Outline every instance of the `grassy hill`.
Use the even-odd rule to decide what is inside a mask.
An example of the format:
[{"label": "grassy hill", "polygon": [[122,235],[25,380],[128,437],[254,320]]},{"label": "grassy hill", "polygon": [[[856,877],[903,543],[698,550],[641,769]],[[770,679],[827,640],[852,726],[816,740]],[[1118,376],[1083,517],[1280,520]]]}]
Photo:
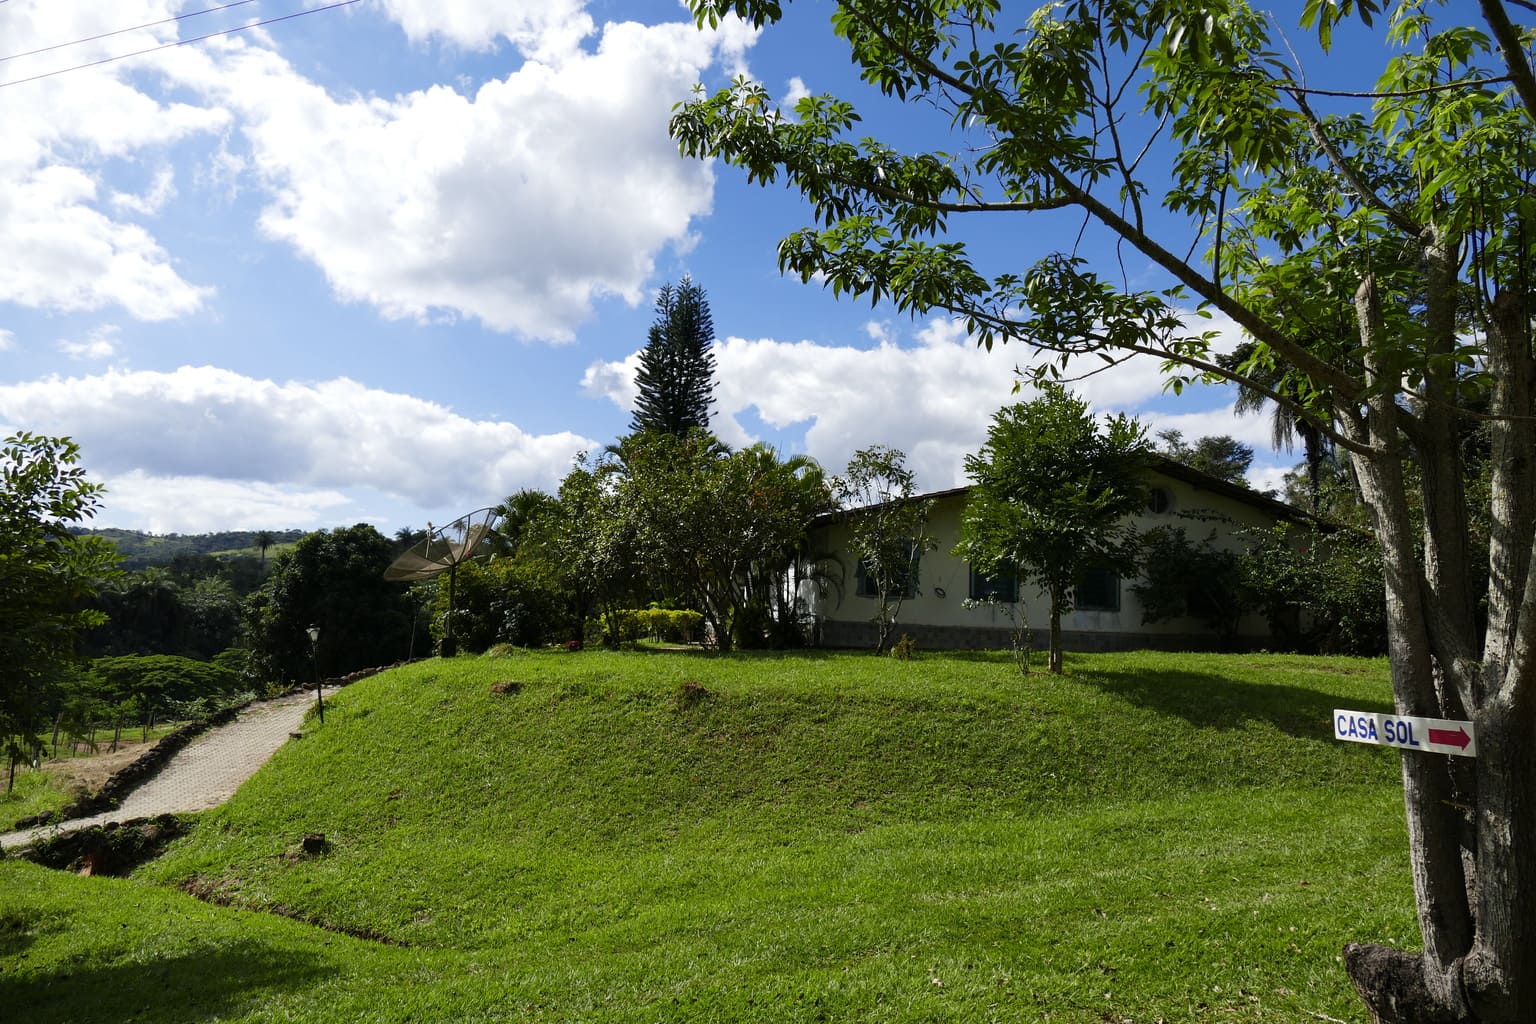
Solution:
[{"label": "grassy hill", "polygon": [[[193,833],[130,881],[65,877],[14,863],[0,864],[0,1004],[28,1006],[27,1020],[385,1020],[1056,1021],[1079,1022],[1363,1020],[1335,957],[1347,939],[1412,941],[1414,926],[1395,753],[1330,740],[1331,707],[1385,708],[1389,694],[1383,662],[1255,656],[1124,655],[1073,659],[1067,679],[1019,678],[1003,657],[931,655],[909,663],[860,655],[732,656],[563,653],[423,663],[360,682],[337,696],[322,726],[285,748],[229,805],[204,815]],[[328,851],[304,855],[301,839],[324,832]]]},{"label": "grassy hill", "polygon": [[[155,534],[117,528],[89,528],[73,531],[83,535],[104,537],[114,544],[123,558],[122,567],[131,570],[170,564],[182,557],[259,557],[260,550],[257,545],[258,531],[225,531],[203,534]],[[290,547],[305,534],[300,530],[272,531],[273,542],[265,553],[269,559],[285,548]]]}]

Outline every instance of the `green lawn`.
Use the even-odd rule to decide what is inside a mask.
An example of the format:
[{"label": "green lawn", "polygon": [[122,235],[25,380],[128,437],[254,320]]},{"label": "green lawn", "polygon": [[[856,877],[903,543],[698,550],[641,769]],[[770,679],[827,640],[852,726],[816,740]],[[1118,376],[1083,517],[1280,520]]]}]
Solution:
[{"label": "green lawn", "polygon": [[[1386,708],[1390,696],[1384,662],[1268,656],[1108,655],[1070,659],[1068,678],[1019,677],[1005,656],[928,655],[909,663],[860,655],[733,656],[583,652],[423,663],[354,684],[231,801],[131,880],[83,879],[0,862],[0,1006],[22,1007],[26,1021],[492,1021],[1255,1021],[1363,1020],[1336,957],[1345,940],[1415,941],[1395,752],[1331,741],[1331,707]],[[308,857],[298,847],[305,832],[325,832],[331,850]],[[489,692],[500,681],[522,684],[513,695]]]}]

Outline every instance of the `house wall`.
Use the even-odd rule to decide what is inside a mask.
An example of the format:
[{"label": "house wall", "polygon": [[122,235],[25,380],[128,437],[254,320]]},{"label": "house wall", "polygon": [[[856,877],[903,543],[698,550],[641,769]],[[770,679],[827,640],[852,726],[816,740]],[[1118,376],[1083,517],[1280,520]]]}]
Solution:
[{"label": "house wall", "polygon": [[[900,606],[896,634],[909,633],[920,645],[932,648],[1007,648],[1012,624],[1006,606],[965,606],[970,597],[970,567],[952,552],[959,539],[961,515],[966,497],[964,492],[938,497],[930,516],[930,530],[939,543],[920,558],[918,592]],[[1195,649],[1212,647],[1220,640],[1198,619],[1186,618],[1152,624],[1142,622],[1143,607],[1132,589],[1135,579],[1120,580],[1118,610],[1076,610],[1062,617],[1065,645],[1070,650],[1104,650],[1144,648]],[[1166,524],[1183,528],[1193,543],[1210,537],[1218,548],[1233,549],[1243,546],[1232,532],[1247,527],[1269,527],[1277,517],[1267,510],[1154,472],[1148,484],[1165,492],[1170,501],[1165,512],[1148,511],[1133,520],[1139,531]],[[855,560],[848,551],[849,529],[845,522],[831,522],[814,541],[815,549],[839,552],[843,579],[842,586],[823,586],[812,610],[819,620],[820,642],[827,646],[873,646],[877,599],[857,595]],[[1021,587],[1016,611],[1034,632],[1036,648],[1048,646],[1049,600],[1044,593],[1026,585]],[[1270,634],[1264,617],[1250,614],[1239,623],[1238,645],[1260,647]]]}]

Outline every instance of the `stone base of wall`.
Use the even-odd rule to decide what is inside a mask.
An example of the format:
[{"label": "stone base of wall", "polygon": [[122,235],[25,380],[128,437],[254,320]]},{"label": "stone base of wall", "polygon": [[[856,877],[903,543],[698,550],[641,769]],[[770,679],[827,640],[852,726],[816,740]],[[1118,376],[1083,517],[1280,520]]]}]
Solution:
[{"label": "stone base of wall", "polygon": [[[1219,638],[1206,634],[1162,634],[1063,630],[1063,650],[1078,652],[1100,652],[1150,649],[1208,651],[1221,649]],[[936,626],[899,623],[893,633],[894,639],[910,634],[919,649],[944,650],[1009,649],[1011,630],[1005,627]],[[835,648],[873,648],[877,633],[874,622],[829,621],[819,624],[820,646]],[[1049,630],[1035,628],[1032,632],[1033,649],[1042,652],[1049,650]],[[1237,640],[1239,648],[1256,649],[1264,645],[1264,638],[1250,637]]]}]

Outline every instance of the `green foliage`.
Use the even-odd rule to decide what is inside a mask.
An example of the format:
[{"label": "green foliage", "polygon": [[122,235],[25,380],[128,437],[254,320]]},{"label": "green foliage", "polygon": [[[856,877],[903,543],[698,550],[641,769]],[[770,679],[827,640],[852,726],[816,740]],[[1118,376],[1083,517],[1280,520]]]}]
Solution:
[{"label": "green foliage", "polygon": [[1246,474],[1254,458],[1253,447],[1226,435],[1203,436],[1192,444],[1184,442],[1181,431],[1166,429],[1157,433],[1162,453],[1176,461],[1206,474],[1231,483],[1248,486]]},{"label": "green foliage", "polygon": [[1071,609],[1073,586],[1086,569],[1103,567],[1130,576],[1136,564],[1137,537],[1127,518],[1144,506],[1148,447],[1142,426],[1123,415],[1107,417],[1102,429],[1085,401],[1055,385],[1041,384],[1039,398],[1001,409],[994,417],[981,451],[965,458],[966,471],[974,482],[963,516],[956,554],[988,574],[1007,569],[1016,573],[1021,583],[1035,583],[1050,597],[1050,670],[1061,672],[1060,617]]},{"label": "green foliage", "polygon": [[174,710],[176,706],[211,698],[226,696],[242,691],[242,681],[238,673],[225,665],[168,655],[101,657],[91,662],[88,670],[93,693],[112,703],[135,702],[147,715],[151,709]]},{"label": "green foliage", "polygon": [[1207,537],[1192,543],[1183,527],[1160,526],[1147,531],[1141,538],[1141,577],[1132,587],[1143,607],[1143,623],[1154,623],[1186,618],[1195,618],[1217,633],[1229,645],[1236,636],[1242,616],[1256,607],[1251,588],[1263,585],[1244,569],[1244,553],[1215,547],[1215,530]]},{"label": "green foliage", "polygon": [[673,643],[693,643],[700,637],[704,618],[701,612],[685,609],[650,608],[636,611],[636,619],[639,629],[651,637]]},{"label": "green foliage", "polygon": [[1273,633],[1294,649],[1324,653],[1375,655],[1386,651],[1387,636],[1386,609],[1381,583],[1383,571],[1381,547],[1371,535],[1362,530],[1346,527],[1306,534],[1285,523],[1267,531],[1250,531],[1251,548],[1241,561],[1243,581],[1270,622]]},{"label": "green foliage", "polygon": [[[581,453],[558,489],[558,513],[535,519],[533,543],[560,583],[572,596],[572,639],[582,639],[587,614],[594,609],[604,616],[615,616],[620,608],[633,603],[641,587],[632,523],[625,517],[612,474],[606,471],[603,457]],[[617,633],[617,625],[611,623],[610,633]]]},{"label": "green foliage", "polygon": [[220,574],[190,578],[169,568],[151,567],[122,575],[100,591],[92,602],[109,620],[87,634],[82,647],[90,655],[173,654],[206,660],[237,641],[244,603],[233,585]]},{"label": "green foliage", "polygon": [[624,645],[631,645],[644,638],[649,638],[675,644],[689,644],[701,642],[705,618],[702,613],[687,609],[648,608],[644,609],[620,609],[609,617],[588,619],[585,628],[585,640],[590,644],[614,648]]},{"label": "green foliage", "polygon": [[843,476],[836,479],[833,486],[850,532],[849,550],[858,560],[857,572],[866,579],[876,601],[876,654],[883,652],[892,638],[905,599],[917,591],[921,555],[937,545],[927,525],[933,502],[915,495],[915,475],[906,465],[905,452],[878,444],[855,452]]},{"label": "green foliage", "polygon": [[[369,524],[359,524],[349,528],[311,533],[273,559],[269,578],[247,603],[245,631],[254,669],[262,678],[284,682],[308,682],[317,670],[326,677],[406,659],[413,619],[405,590],[382,579],[393,555],[391,543]],[[312,625],[320,627],[320,640],[313,651],[306,630]]]},{"label": "green foliage", "polygon": [[[112,543],[121,556],[123,569],[132,571],[158,566],[170,566],[179,560],[197,560],[207,558],[228,563],[246,560],[258,569],[272,553],[271,548],[291,545],[305,534],[300,530],[221,531],[203,534],[152,534],[141,531],[115,528],[77,530],[82,535],[100,537]],[[269,538],[266,551],[262,550],[261,539]]]},{"label": "green foliage", "polygon": [[708,430],[710,409],[713,399],[715,359],[712,350],[714,330],[708,302],[703,289],[686,276],[676,288],[669,284],[662,286],[655,304],[656,319],[650,329],[646,346],[642,347],[636,381],[638,390],[631,432],[659,432],[685,439],[691,430]]},{"label": "green foliage", "polygon": [[[569,594],[536,562],[497,557],[466,562],[456,567],[454,637],[460,651],[481,653],[496,643],[507,643],[524,647],[537,647],[561,639],[568,632]],[[445,578],[440,577],[429,606],[433,638],[441,641],[448,612],[448,589]]]},{"label": "green foliage", "polygon": [[[539,525],[544,518],[559,514],[559,502],[555,497],[537,489],[525,488],[508,497],[495,510],[499,517],[496,530],[484,543],[491,552],[511,556],[516,555],[523,546],[524,541],[537,536]],[[405,530],[406,535],[411,536],[410,530]]]},{"label": "green foliage", "polygon": [[88,481],[79,462],[79,447],[68,439],[20,433],[7,438],[0,450],[0,732],[11,767],[6,789],[14,783],[14,764],[32,756],[45,702],[75,659],[79,635],[103,621],[100,613],[87,608],[86,602],[116,570],[117,555],[104,540],[73,535],[68,528],[96,514],[102,488]]},{"label": "green foliage", "polygon": [[[830,508],[830,494],[820,467],[806,456],[780,460],[773,450],[760,444],[735,452],[704,431],[695,430],[682,439],[666,433],[638,433],[623,439],[592,465],[576,468],[562,487],[562,503],[568,506],[555,525],[555,552],[567,552],[599,592],[603,613],[611,619],[622,606],[654,602],[694,607],[704,616],[707,637],[722,651],[734,646],[761,647],[771,640],[777,625],[794,621],[786,579],[801,554],[811,519]],[[612,621],[606,634],[620,638],[626,631]]]}]

